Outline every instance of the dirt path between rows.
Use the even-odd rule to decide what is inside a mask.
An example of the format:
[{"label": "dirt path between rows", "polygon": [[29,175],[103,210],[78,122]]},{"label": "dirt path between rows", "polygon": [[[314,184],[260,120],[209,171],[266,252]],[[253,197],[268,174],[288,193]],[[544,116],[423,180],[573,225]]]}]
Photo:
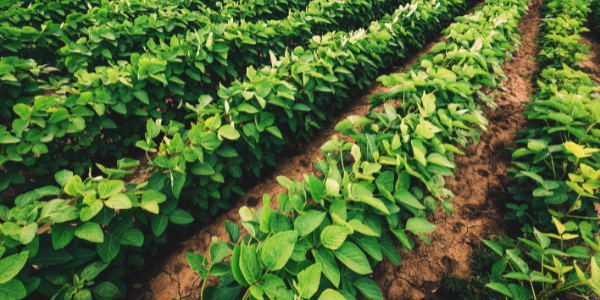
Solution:
[{"label": "dirt path between rows", "polygon": [[[520,103],[528,100],[527,96],[534,82],[531,75],[537,70],[537,63],[530,58],[537,56],[538,50],[535,42],[539,34],[542,0],[530,0],[529,11],[519,26],[523,43],[511,61],[507,61],[503,69],[509,79],[505,84],[507,90],[494,100],[499,105],[495,111],[487,110],[490,125],[487,134],[483,134],[479,143],[468,148],[465,156],[455,156],[457,167],[455,178],[446,177],[446,187],[452,190],[456,197],[452,199],[455,213],[451,216],[447,215],[439,208],[430,220],[438,227],[431,236],[432,246],[428,246],[419,240],[411,252],[402,254],[402,265],[396,266],[390,263],[382,263],[377,267],[373,278],[382,289],[385,299],[441,299],[448,300],[448,297],[437,293],[444,272],[457,274],[463,277],[468,277],[471,263],[470,255],[476,250],[480,238],[489,238],[502,232],[515,232],[504,219],[506,202],[513,199],[507,188],[511,186],[507,171],[511,166],[511,153],[503,148],[514,146],[515,132],[524,128],[526,118],[521,113],[525,107]],[[400,243],[396,243],[397,248],[401,247]]]},{"label": "dirt path between rows", "polygon": [[[510,165],[510,154],[502,148],[509,146],[515,138],[514,133],[521,128],[525,120],[519,113],[523,109],[519,102],[526,100],[527,88],[531,83],[527,76],[535,71],[536,65],[527,58],[536,55],[536,30],[539,25],[541,0],[531,0],[529,14],[525,16],[520,27],[524,44],[511,62],[507,62],[504,70],[510,79],[506,86],[510,91],[495,100],[500,105],[495,112],[489,111],[490,122],[489,133],[482,136],[480,143],[467,149],[465,157],[456,157],[457,169],[456,178],[447,178],[446,183],[456,196],[453,200],[455,211],[454,216],[448,216],[439,209],[431,219],[439,228],[430,237],[434,243],[431,247],[417,241],[414,250],[408,253],[401,252],[402,266],[395,266],[385,259],[376,269],[372,277],[382,289],[385,299],[443,299],[436,296],[435,292],[439,286],[444,272],[454,272],[462,276],[468,276],[469,256],[477,246],[478,240],[507,230],[504,220],[504,202],[509,199],[507,169]],[[257,182],[255,186],[245,191],[245,196],[235,203],[229,211],[218,215],[209,223],[199,227],[197,234],[182,243],[178,249],[149,270],[144,270],[145,276],[135,283],[128,299],[152,299],[162,300],[199,298],[200,288],[199,276],[191,271],[185,257],[186,252],[195,252],[207,256],[212,235],[227,241],[227,235],[223,227],[225,219],[240,224],[238,210],[243,206],[259,208],[262,204],[261,198],[265,193],[275,200],[278,194],[287,192],[276,182],[276,177],[281,175],[291,178],[302,179],[302,174],[318,173],[312,164],[321,153],[319,147],[335,134],[334,125],[351,115],[365,116],[368,112],[368,98],[377,93],[385,92],[389,89],[378,83],[374,84],[343,109],[332,122],[323,127],[308,144],[302,145],[294,154],[279,161],[275,170]],[[446,37],[440,35],[398,65],[380,74],[397,73],[417,62],[420,56],[427,54],[434,45]],[[278,208],[274,200],[271,208]]]}]

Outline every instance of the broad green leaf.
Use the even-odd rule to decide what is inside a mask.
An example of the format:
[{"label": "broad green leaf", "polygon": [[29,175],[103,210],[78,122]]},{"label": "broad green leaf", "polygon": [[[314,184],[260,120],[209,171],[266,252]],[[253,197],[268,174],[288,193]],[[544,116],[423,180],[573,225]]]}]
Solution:
[{"label": "broad green leaf", "polygon": [[91,281],[99,275],[102,271],[108,267],[110,263],[101,261],[97,261],[85,267],[85,268],[80,277],[82,280]]},{"label": "broad green leaf", "polygon": [[301,237],[307,235],[312,232],[317,228],[318,228],[323,221],[326,215],[326,212],[312,211],[308,213],[297,218],[294,223],[294,229],[298,232],[298,236]]},{"label": "broad green leaf", "polygon": [[16,279],[12,279],[4,283],[0,284],[0,299],[5,300],[18,300],[23,299],[27,296],[27,292],[22,282]]},{"label": "broad green leaf", "polygon": [[93,290],[94,295],[96,299],[116,299],[121,298],[122,295],[120,291],[116,285],[108,281],[105,281],[95,286]]},{"label": "broad green leaf", "polygon": [[120,244],[117,236],[111,235],[106,235],[103,242],[96,244],[96,249],[101,259],[106,262],[109,262],[116,257],[120,249]]},{"label": "broad green leaf", "polygon": [[319,264],[313,264],[298,274],[298,282],[296,288],[298,292],[298,296],[304,299],[308,299],[313,296],[316,292],[319,286],[321,274],[321,268]]},{"label": "broad green leaf", "polygon": [[233,244],[236,244],[240,236],[240,226],[237,225],[226,220],[225,223],[225,229],[229,236],[230,240]]},{"label": "broad green leaf", "polygon": [[370,265],[365,255],[357,246],[350,242],[347,241],[342,244],[342,246],[333,252],[336,257],[345,265],[350,269],[355,272],[359,274],[364,275],[372,273]]},{"label": "broad green leaf", "polygon": [[367,298],[369,299],[376,300],[383,300],[383,297],[381,291],[375,282],[369,278],[365,277],[363,277],[353,282],[353,284],[358,290],[362,294]]},{"label": "broad green leaf", "polygon": [[65,191],[68,195],[76,197],[85,193],[85,190],[81,179],[78,175],[74,175],[76,176],[71,177],[67,183],[64,188]]},{"label": "broad green leaf", "polygon": [[331,251],[325,248],[319,247],[318,250],[314,249],[311,250],[316,262],[321,266],[321,270],[323,273],[331,282],[337,288],[339,287],[340,279],[340,271],[335,259],[335,257]]},{"label": "broad green leaf", "polygon": [[234,250],[232,254],[231,266],[232,268],[232,273],[234,277],[238,283],[244,286],[248,286],[249,285],[244,276],[241,269],[241,265],[240,261],[241,255],[241,246],[239,245],[235,245]]},{"label": "broad green leaf", "polygon": [[97,223],[90,222],[86,222],[79,227],[75,232],[75,234],[78,238],[89,241],[93,243],[102,243],[104,240],[104,235],[102,230]]},{"label": "broad green leaf", "polygon": [[334,250],[338,249],[346,239],[347,235],[349,234],[349,230],[345,227],[338,226],[334,225],[331,225],[324,228],[320,235],[321,241],[324,247],[329,249]]},{"label": "broad green leaf", "polygon": [[509,289],[504,285],[500,283],[490,283],[485,286],[493,290],[501,293],[507,296],[512,298],[512,295]]},{"label": "broad green leaf", "polygon": [[139,229],[133,228],[126,230],[120,237],[119,240],[120,244],[124,245],[128,245],[136,247],[142,247],[142,246],[144,242],[144,235]]},{"label": "broad green leaf", "polygon": [[169,221],[176,224],[183,225],[188,224],[194,221],[192,215],[185,211],[181,209],[175,209],[169,216]]},{"label": "broad green leaf", "polygon": [[230,140],[237,140],[240,136],[239,132],[233,127],[229,125],[225,125],[221,127],[220,127],[218,131],[219,135],[224,137]]},{"label": "broad green leaf", "polygon": [[366,196],[361,196],[360,199],[361,202],[368,204],[383,213],[387,215],[391,214],[390,213],[385,204],[380,200],[374,197]]},{"label": "broad green leaf", "polygon": [[262,272],[262,269],[258,260],[258,256],[255,250],[243,244],[241,246],[241,250],[239,262],[241,271],[246,281],[251,284],[259,280]]},{"label": "broad green leaf", "polygon": [[330,289],[328,289],[324,291],[318,299],[319,300],[348,300],[338,292],[334,290]]},{"label": "broad green leaf", "polygon": [[394,199],[395,199],[400,203],[413,207],[417,209],[425,209],[425,207],[408,191],[404,189],[398,189],[394,194]]},{"label": "broad green leaf", "polygon": [[369,227],[365,225],[358,220],[357,219],[353,219],[348,222],[348,223],[353,229],[354,230],[368,236],[379,236],[379,234],[378,234]]},{"label": "broad green leaf", "polygon": [[219,242],[212,245],[211,246],[209,250],[211,263],[213,264],[217,263],[221,261],[230,255],[230,250],[226,243],[224,242]]},{"label": "broad green leaf", "polygon": [[151,226],[152,232],[153,232],[155,236],[161,236],[164,231],[167,227],[169,221],[168,216],[166,216],[159,214],[160,215],[156,215],[152,216]]},{"label": "broad green leaf", "polygon": [[119,180],[108,180],[110,181],[102,182],[98,187],[98,192],[100,196],[100,197],[105,199],[120,193],[124,188],[124,182]]},{"label": "broad green leaf", "polygon": [[263,291],[270,299],[285,300],[294,300],[294,293],[290,290],[288,290],[283,280],[275,275],[269,274],[265,274],[261,279],[259,283]]},{"label": "broad green leaf", "polygon": [[264,267],[270,271],[277,271],[284,267],[294,251],[294,246],[298,239],[298,232],[294,230],[290,231],[280,232],[269,238],[264,242],[261,254],[261,260]]},{"label": "broad green leaf", "polygon": [[207,267],[209,264],[208,260],[203,256],[199,254],[190,252],[186,252],[186,259],[192,270],[193,271],[199,274],[202,279],[206,280],[208,276]]},{"label": "broad green leaf", "polygon": [[532,295],[531,291],[523,286],[515,284],[509,284],[509,289],[512,295],[515,300],[526,300],[531,299]]},{"label": "broad green leaf", "polygon": [[29,250],[23,250],[21,253],[12,255],[0,260],[0,285],[8,282],[18,274],[27,262],[29,254]]},{"label": "broad green leaf", "polygon": [[496,243],[495,242],[483,239],[480,240],[489,247],[495,252],[502,257],[504,257],[504,251],[501,246]]},{"label": "broad green leaf", "polygon": [[104,201],[104,205],[110,208],[115,209],[130,209],[132,208],[132,204],[130,200],[126,195],[122,194],[116,194],[108,199],[108,200]]},{"label": "broad green leaf", "polygon": [[381,247],[379,243],[375,237],[363,235],[359,233],[351,235],[353,241],[363,250],[369,255],[377,261],[382,261],[382,256]]},{"label": "broad green leaf", "polygon": [[437,228],[436,227],[435,225],[430,223],[426,220],[421,218],[411,218],[407,221],[406,226],[406,230],[408,230],[412,232],[412,233],[416,235],[420,233],[428,233],[433,231]]}]

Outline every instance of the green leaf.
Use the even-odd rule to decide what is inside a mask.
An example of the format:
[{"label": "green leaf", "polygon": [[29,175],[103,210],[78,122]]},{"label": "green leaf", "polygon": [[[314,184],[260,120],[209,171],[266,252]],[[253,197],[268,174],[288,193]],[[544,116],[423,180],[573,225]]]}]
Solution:
[{"label": "green leaf", "polygon": [[313,264],[298,274],[298,282],[296,288],[298,292],[298,296],[304,299],[308,299],[313,296],[316,292],[319,286],[321,274],[321,268],[319,264]]},{"label": "green leaf", "polygon": [[68,195],[76,197],[85,193],[85,190],[81,179],[78,175],[74,175],[76,176],[71,177],[67,183],[64,188],[65,191]]},{"label": "green leaf", "polygon": [[81,280],[91,281],[95,278],[105,269],[110,265],[110,262],[97,261],[87,266],[81,274]]},{"label": "green leaf", "polygon": [[261,279],[259,283],[262,289],[267,296],[271,299],[276,300],[274,299],[281,300],[294,300],[294,294],[292,291],[288,290],[283,280],[275,275],[269,274],[265,274]]},{"label": "green leaf", "polygon": [[18,300],[23,299],[27,296],[27,292],[24,285],[18,279],[12,279],[4,283],[0,284],[0,299],[5,300]]},{"label": "green leaf", "polygon": [[237,140],[240,136],[239,132],[236,129],[229,125],[225,125],[221,127],[220,127],[218,131],[219,136],[222,136],[230,140]]},{"label": "green leaf", "polygon": [[357,246],[350,242],[347,241],[342,244],[342,246],[333,252],[336,257],[345,265],[350,269],[355,272],[359,274],[364,275],[372,273],[372,270],[368,261],[364,254]]},{"label": "green leaf", "polygon": [[294,230],[292,231],[287,231],[278,233],[266,240],[264,244],[260,255],[262,263],[266,270],[273,271],[279,270],[285,266],[294,251],[294,246],[298,239],[298,232]]},{"label": "green leaf", "polygon": [[336,261],[335,257],[331,251],[321,247],[319,247],[318,250],[312,248],[312,253],[315,260],[321,267],[321,270],[323,273],[331,282],[337,288],[339,287],[340,279],[340,271]]},{"label": "green leaf", "polygon": [[438,43],[432,47],[431,52],[439,52],[446,49],[446,43],[444,42],[440,42]]},{"label": "green leaf", "polygon": [[98,192],[100,196],[100,197],[105,199],[118,194],[124,189],[124,182],[119,180],[108,180],[108,181],[100,183],[98,187]]},{"label": "green leaf", "polygon": [[119,241],[121,245],[128,245],[136,247],[142,247],[142,246],[144,242],[144,236],[142,232],[138,229],[134,228],[131,228],[126,231],[120,236]]},{"label": "green leaf", "polygon": [[400,189],[395,192],[393,196],[399,203],[404,204],[417,209],[425,209],[425,207],[408,191],[404,189]]},{"label": "green leaf", "polygon": [[323,221],[327,213],[325,212],[312,211],[308,213],[297,218],[294,224],[294,228],[298,233],[300,237],[307,235],[312,232],[317,228],[318,228]]},{"label": "green leaf", "polygon": [[176,224],[183,225],[188,224],[194,221],[192,215],[185,211],[181,209],[175,209],[169,216],[169,221]]},{"label": "green leaf", "polygon": [[509,284],[509,289],[512,295],[515,300],[526,300],[531,299],[532,295],[531,291],[523,286],[515,284]]},{"label": "green leaf", "polygon": [[96,249],[101,259],[106,262],[109,262],[116,257],[120,249],[120,245],[117,237],[113,235],[106,235],[103,242],[96,244]]},{"label": "green leaf", "polygon": [[38,224],[36,223],[31,223],[27,225],[21,230],[20,237],[20,243],[24,245],[28,244],[36,237],[38,228]]},{"label": "green leaf", "polygon": [[109,300],[121,298],[122,295],[117,286],[110,282],[106,281],[99,284],[95,287],[94,288],[93,292],[96,299],[103,300]]},{"label": "green leaf", "polygon": [[351,236],[353,241],[363,250],[369,255],[377,261],[382,261],[382,256],[381,247],[379,243],[375,237],[363,235],[359,233]]},{"label": "green leaf", "polygon": [[278,127],[274,126],[270,126],[272,127],[267,127],[266,130],[273,135],[278,138],[283,140],[282,134],[281,133]]},{"label": "green leaf", "polygon": [[74,258],[70,254],[63,250],[56,250],[54,251],[44,251],[38,252],[36,256],[29,261],[33,265],[47,266],[56,265],[62,264],[69,261]]},{"label": "green leaf", "polygon": [[186,259],[192,270],[193,271],[199,274],[202,279],[206,280],[208,276],[207,267],[209,264],[208,260],[203,256],[199,254],[195,253],[187,252],[186,255]]},{"label": "green leaf", "polygon": [[230,255],[230,250],[226,242],[219,242],[212,245],[211,246],[209,250],[210,258],[212,264],[218,263]]},{"label": "green leaf", "polygon": [[430,223],[426,220],[421,218],[411,218],[407,221],[406,226],[406,230],[408,230],[412,232],[412,233],[416,235],[420,233],[428,233],[433,231],[437,228],[436,227],[435,225]]},{"label": "green leaf", "polygon": [[61,170],[55,174],[55,179],[61,186],[65,186],[71,178],[72,176],[73,178],[73,172],[66,170]]},{"label": "green leaf", "polygon": [[241,270],[240,257],[241,259],[241,246],[240,246],[236,244],[233,251],[232,256],[231,265],[232,269],[232,273],[234,277],[238,283],[244,286],[248,286],[249,285],[244,276]]},{"label": "green leaf", "polygon": [[147,92],[143,90],[134,90],[132,94],[143,103],[147,105],[149,104],[149,98]]},{"label": "green leaf", "polygon": [[381,239],[380,242],[381,249],[383,253],[390,261],[391,262],[396,265],[400,265],[401,263],[401,258],[398,250],[393,244],[391,239],[387,234],[383,234]]},{"label": "green leaf", "polygon": [[255,250],[243,244],[241,246],[241,250],[239,262],[241,271],[246,281],[251,284],[259,280],[262,272],[262,269],[258,260],[258,256]]},{"label": "green leaf", "polygon": [[331,289],[328,289],[324,291],[318,299],[319,300],[349,300],[336,291]]},{"label": "green leaf", "polygon": [[480,240],[489,247],[495,252],[502,257],[504,257],[504,251],[501,246],[496,243],[495,242],[483,239]]},{"label": "green leaf", "polygon": [[573,118],[571,116],[561,113],[549,113],[548,116],[549,118],[558,122],[563,123],[567,125],[571,124],[573,122]]},{"label": "green leaf", "polygon": [[130,209],[132,208],[132,204],[130,200],[126,195],[122,194],[118,194],[111,197],[107,200],[104,203],[104,205],[110,208],[115,209]]},{"label": "green leaf", "polygon": [[378,234],[369,227],[365,225],[358,220],[357,219],[353,219],[348,222],[348,223],[353,229],[354,230],[368,236],[379,236],[379,234]]},{"label": "green leaf", "polygon": [[490,283],[485,286],[493,290],[501,293],[507,296],[512,298],[512,295],[509,289],[504,285],[500,283]]},{"label": "green leaf", "polygon": [[97,223],[90,222],[86,222],[79,227],[75,232],[75,234],[78,238],[89,241],[95,243],[102,243],[104,240],[104,235],[102,230]]},{"label": "green leaf", "polygon": [[447,167],[452,169],[456,168],[456,165],[448,160],[444,155],[437,153],[432,153],[427,157],[427,161],[431,163]]},{"label": "green leaf", "polygon": [[164,231],[167,227],[169,221],[168,216],[160,215],[161,214],[157,215],[153,215],[151,223],[152,232],[153,232],[155,236],[160,236]]},{"label": "green leaf", "polygon": [[491,270],[492,276],[500,276],[506,269],[507,265],[507,261],[504,259],[499,259],[493,264]]},{"label": "green leaf", "polygon": [[29,250],[23,250],[21,253],[12,255],[0,260],[0,285],[8,282],[18,274],[27,262],[29,254]]},{"label": "green leaf", "polygon": [[383,213],[387,215],[391,214],[390,213],[385,204],[380,200],[374,197],[366,196],[361,196],[360,199],[361,202],[368,204]]},{"label": "green leaf", "polygon": [[233,244],[236,244],[240,236],[240,226],[239,226],[236,224],[232,223],[227,220],[225,222],[225,229],[229,236],[230,240]]},{"label": "green leaf", "polygon": [[323,246],[329,249],[334,250],[338,249],[346,239],[349,232],[348,228],[334,225],[331,225],[324,228],[320,235]]},{"label": "green leaf", "polygon": [[52,113],[51,117],[47,120],[47,123],[57,123],[70,117],[70,115],[66,108],[59,108],[59,109]]},{"label": "green leaf", "polygon": [[369,299],[376,300],[383,300],[383,297],[381,291],[377,285],[374,281],[368,278],[364,277],[363,277],[353,282],[353,284],[358,290],[362,294],[367,298]]}]

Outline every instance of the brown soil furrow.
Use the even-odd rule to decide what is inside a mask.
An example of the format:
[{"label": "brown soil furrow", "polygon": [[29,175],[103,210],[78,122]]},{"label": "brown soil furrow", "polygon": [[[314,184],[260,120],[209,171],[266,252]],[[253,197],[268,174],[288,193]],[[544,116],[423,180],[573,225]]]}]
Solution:
[{"label": "brown soil furrow", "polygon": [[[468,148],[465,156],[455,156],[457,167],[455,178],[446,178],[446,186],[457,196],[452,199],[455,213],[451,216],[446,214],[439,208],[430,220],[438,227],[431,236],[432,246],[428,246],[421,241],[416,241],[415,248],[410,252],[402,254],[402,265],[396,266],[388,262],[381,263],[375,270],[374,280],[383,289],[384,299],[448,299],[448,297],[437,293],[444,273],[455,273],[463,277],[468,277],[471,261],[470,256],[476,249],[480,238],[489,238],[493,235],[511,230],[504,219],[506,202],[513,199],[507,188],[511,186],[507,171],[511,166],[511,153],[503,148],[513,145],[516,137],[515,132],[524,128],[526,118],[520,114],[523,110],[522,101],[528,101],[527,95],[534,83],[532,76],[538,65],[531,58],[536,56],[538,51],[536,43],[541,15],[542,0],[532,0],[529,4],[529,11],[519,26],[523,43],[519,48],[519,52],[514,54],[513,60],[505,62],[504,71],[509,79],[505,84],[508,91],[503,92],[495,100],[498,105],[496,111],[487,111],[490,125],[487,134],[483,134],[479,143]],[[396,245],[399,249],[402,245],[396,241]]]},{"label": "brown soil furrow", "polygon": [[[428,246],[416,241],[415,249],[407,254],[402,251],[402,266],[394,266],[387,260],[380,264],[372,278],[377,282],[384,294],[384,299],[416,299],[431,298],[439,285],[443,272],[454,272],[467,277],[469,257],[481,237],[486,237],[505,228],[503,202],[498,200],[510,196],[506,190],[507,185],[506,170],[510,163],[510,154],[502,150],[514,140],[514,132],[521,128],[525,118],[518,114],[522,109],[519,102],[526,99],[528,80],[525,76],[535,71],[535,64],[527,61],[527,57],[535,56],[535,39],[540,16],[539,7],[542,0],[532,0],[529,13],[520,27],[524,44],[511,62],[504,65],[509,81],[506,86],[511,92],[502,93],[501,99],[495,99],[500,107],[494,112],[488,112],[491,124],[488,135],[483,135],[479,145],[469,147],[466,157],[457,157],[457,179],[448,178],[446,182],[456,195],[454,199],[455,215],[447,216],[440,210],[430,219],[439,227],[432,236],[433,246]],[[243,206],[258,208],[262,205],[262,197],[265,193],[275,200],[278,194],[288,192],[275,181],[277,176],[302,179],[302,174],[318,173],[312,164],[321,153],[320,146],[337,133],[334,129],[336,124],[351,115],[365,116],[368,112],[369,96],[388,91],[386,87],[377,82],[345,106],[332,121],[323,127],[312,140],[278,162],[275,170],[258,180],[254,186],[246,190],[244,196],[233,204],[230,210],[217,215],[209,223],[198,226],[197,232],[170,255],[162,258],[156,258],[161,262],[150,265],[152,269],[138,272],[142,278],[129,280],[133,287],[129,298],[166,300],[187,298],[192,299],[199,298],[201,283],[199,276],[190,269],[185,257],[186,252],[194,252],[207,256],[212,236],[228,240],[223,224],[225,220],[240,224],[238,210]],[[440,35],[405,60],[380,74],[397,73],[417,62],[420,57],[428,53],[433,46],[446,37]],[[272,208],[277,208],[277,202],[272,200]]]}]

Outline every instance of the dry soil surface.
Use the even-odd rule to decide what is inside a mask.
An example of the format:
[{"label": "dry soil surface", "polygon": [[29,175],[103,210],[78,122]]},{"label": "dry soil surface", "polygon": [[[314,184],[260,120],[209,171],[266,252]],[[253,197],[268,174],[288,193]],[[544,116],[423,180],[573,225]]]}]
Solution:
[{"label": "dry soil surface", "polygon": [[[457,169],[455,178],[446,178],[446,184],[456,196],[452,199],[455,209],[454,215],[448,216],[440,209],[428,219],[437,226],[437,230],[429,236],[433,243],[431,247],[417,241],[414,249],[406,254],[401,249],[402,265],[396,267],[386,259],[376,268],[372,278],[382,290],[385,299],[445,299],[436,293],[444,272],[456,273],[464,277],[469,275],[470,256],[476,248],[480,238],[488,238],[507,229],[503,216],[505,203],[509,200],[507,170],[510,166],[510,153],[502,149],[511,145],[515,138],[515,132],[523,127],[526,118],[519,114],[522,110],[521,101],[527,101],[527,94],[532,83],[529,76],[538,68],[530,58],[537,54],[535,40],[538,34],[541,0],[531,0],[530,10],[519,27],[523,43],[511,61],[506,62],[504,70],[509,79],[505,86],[509,89],[496,98],[498,108],[494,111],[488,111],[490,126],[487,134],[483,134],[479,143],[466,149],[466,156],[456,156]],[[147,270],[135,283],[129,297],[133,299],[198,299],[200,291],[200,277],[190,269],[185,257],[186,252],[195,252],[207,256],[212,237],[229,240],[222,224],[227,220],[240,224],[238,210],[243,206],[258,208],[262,205],[262,196],[266,193],[273,199],[287,191],[277,183],[276,177],[281,175],[291,178],[302,179],[302,174],[318,173],[312,164],[320,154],[320,146],[335,134],[334,125],[351,115],[365,116],[368,112],[368,98],[377,93],[386,92],[388,88],[377,82],[345,107],[332,122],[325,126],[308,144],[300,145],[300,149],[279,161],[275,170],[260,180],[252,187],[245,191],[245,196],[235,203],[229,211],[218,215],[208,224],[199,227],[198,232],[182,243],[178,249]],[[400,64],[389,69],[389,73],[396,73],[414,64],[420,56],[427,54],[434,45],[446,37],[438,36]],[[274,200],[271,208],[278,208]],[[215,284],[214,279],[208,284]]]}]

